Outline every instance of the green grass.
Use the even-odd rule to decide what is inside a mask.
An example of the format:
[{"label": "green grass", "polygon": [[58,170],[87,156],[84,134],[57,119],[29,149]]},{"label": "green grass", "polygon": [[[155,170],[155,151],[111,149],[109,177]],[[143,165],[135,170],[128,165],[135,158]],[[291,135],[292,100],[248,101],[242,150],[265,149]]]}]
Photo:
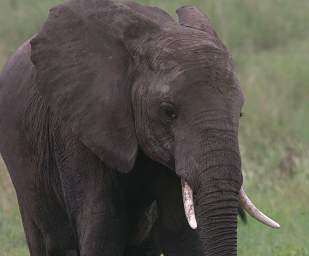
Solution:
[{"label": "green grass", "polygon": [[[249,191],[257,205],[259,206],[269,213],[281,223],[281,230],[275,231],[266,228],[252,219],[248,225],[240,225],[239,230],[239,255],[254,255],[293,256],[308,256],[309,254],[308,237],[309,221],[309,212],[306,208],[307,201],[309,194],[308,189],[304,186],[300,186],[298,181],[287,182],[284,180],[277,180],[277,189],[249,189]],[[293,194],[289,192],[293,190]],[[307,188],[309,184],[307,181]]]},{"label": "green grass", "polygon": [[5,169],[4,164],[0,157],[0,249],[0,256],[23,256],[28,254],[27,250],[24,236],[19,212],[17,204],[16,196],[8,174]]},{"label": "green grass", "polygon": [[[236,69],[245,94],[244,116],[241,121],[240,137],[244,176],[248,193],[260,207],[280,222],[283,227],[279,230],[270,230],[250,218],[248,225],[239,224],[239,255],[309,256],[308,232],[309,228],[309,208],[308,204],[309,192],[309,76],[308,68],[309,36],[308,26],[309,22],[309,0],[246,0],[194,0],[190,1],[176,0],[146,0],[141,2],[162,7],[174,15],[177,7],[183,4],[195,4],[207,13],[219,34],[230,49],[234,57]],[[46,17],[49,7],[62,1],[56,0],[0,0],[0,66],[2,66],[9,55],[13,53],[18,45],[37,31]],[[14,192],[3,165],[0,165],[0,248],[0,256],[15,256],[27,255],[24,238]]]}]

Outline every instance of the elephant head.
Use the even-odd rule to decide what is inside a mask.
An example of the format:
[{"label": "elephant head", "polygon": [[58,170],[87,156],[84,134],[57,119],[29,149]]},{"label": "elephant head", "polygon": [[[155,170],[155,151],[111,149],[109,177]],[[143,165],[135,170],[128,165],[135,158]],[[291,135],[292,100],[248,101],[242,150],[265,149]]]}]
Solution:
[{"label": "elephant head", "polygon": [[169,15],[157,8],[144,6],[131,2],[119,2],[107,0],[71,0],[51,10],[47,21],[38,35],[31,40],[32,53],[31,57],[36,69],[36,80],[39,91],[52,110],[92,152],[108,166],[121,172],[128,172],[133,168],[139,147],[150,158],[168,167],[182,179],[185,212],[191,227],[196,228],[202,241],[206,255],[236,255],[237,229],[237,210],[240,200],[245,209],[261,220],[275,227],[276,223],[266,219],[250,202],[242,188],[241,162],[238,145],[238,128],[240,113],[244,100],[238,81],[234,74],[231,56],[212,28],[206,16],[193,7],[185,7],[178,9],[179,23],[175,22]]}]

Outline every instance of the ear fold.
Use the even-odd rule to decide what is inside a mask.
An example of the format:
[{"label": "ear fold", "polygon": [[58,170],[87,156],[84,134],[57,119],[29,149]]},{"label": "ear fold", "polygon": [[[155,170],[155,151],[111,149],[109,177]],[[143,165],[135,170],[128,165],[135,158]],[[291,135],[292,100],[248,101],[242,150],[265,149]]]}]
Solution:
[{"label": "ear fold", "polygon": [[74,133],[78,135],[81,141],[109,166],[123,172],[128,172],[133,167],[137,151],[137,141],[135,134],[133,115],[131,108],[130,73],[132,65],[130,56],[125,47],[123,41],[126,34],[133,38],[138,37],[137,32],[143,30],[136,25],[147,26],[151,24],[141,20],[139,16],[132,14],[127,6],[110,1],[77,0],[70,1],[51,10],[47,21],[38,35],[31,40],[32,52],[31,58],[37,70],[37,85],[40,92],[56,115],[60,117],[66,124],[70,125]]},{"label": "ear fold", "polygon": [[183,26],[189,27],[193,29],[200,30],[207,33],[210,37],[216,40],[218,44],[225,48],[223,44],[219,39],[208,17],[204,14],[197,8],[194,6],[184,6],[177,9],[176,12],[178,16],[179,20],[179,24]]},{"label": "ear fold", "polygon": [[213,33],[215,33],[209,20],[207,16],[205,15],[194,6],[184,6],[177,9],[176,12],[178,16],[179,20],[179,24],[185,26],[193,28],[199,30],[203,31],[209,34],[216,35]]}]

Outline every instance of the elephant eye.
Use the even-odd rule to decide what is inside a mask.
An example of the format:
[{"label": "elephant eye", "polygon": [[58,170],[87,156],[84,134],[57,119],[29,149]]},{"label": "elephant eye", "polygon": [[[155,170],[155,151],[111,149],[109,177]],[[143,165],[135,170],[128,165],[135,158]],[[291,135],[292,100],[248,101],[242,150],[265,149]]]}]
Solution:
[{"label": "elephant eye", "polygon": [[173,104],[166,102],[162,102],[160,105],[160,111],[164,117],[164,119],[167,119],[168,121],[172,121],[176,119],[177,117],[175,106]]}]

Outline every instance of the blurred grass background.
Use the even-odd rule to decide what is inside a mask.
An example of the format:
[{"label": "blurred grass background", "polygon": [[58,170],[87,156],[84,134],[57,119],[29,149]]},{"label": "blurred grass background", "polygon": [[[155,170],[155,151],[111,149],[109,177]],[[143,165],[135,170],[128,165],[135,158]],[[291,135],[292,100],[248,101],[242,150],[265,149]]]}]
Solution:
[{"label": "blurred grass background", "polygon": [[[243,162],[243,172],[248,193],[259,207],[279,221],[283,227],[279,230],[270,230],[250,218],[248,225],[239,224],[239,255],[305,256],[309,256],[309,96],[309,0],[303,0],[207,0],[193,0],[189,1],[175,0],[141,0],[138,2],[159,6],[174,15],[176,7],[186,4],[194,4],[207,13],[219,34],[234,56],[237,72],[246,97],[244,116],[241,121],[240,137]],[[22,42],[36,32],[45,20],[50,7],[62,1],[58,0],[0,0],[0,68]],[[14,191],[3,162],[0,163],[0,256],[15,256],[28,255]]]}]

